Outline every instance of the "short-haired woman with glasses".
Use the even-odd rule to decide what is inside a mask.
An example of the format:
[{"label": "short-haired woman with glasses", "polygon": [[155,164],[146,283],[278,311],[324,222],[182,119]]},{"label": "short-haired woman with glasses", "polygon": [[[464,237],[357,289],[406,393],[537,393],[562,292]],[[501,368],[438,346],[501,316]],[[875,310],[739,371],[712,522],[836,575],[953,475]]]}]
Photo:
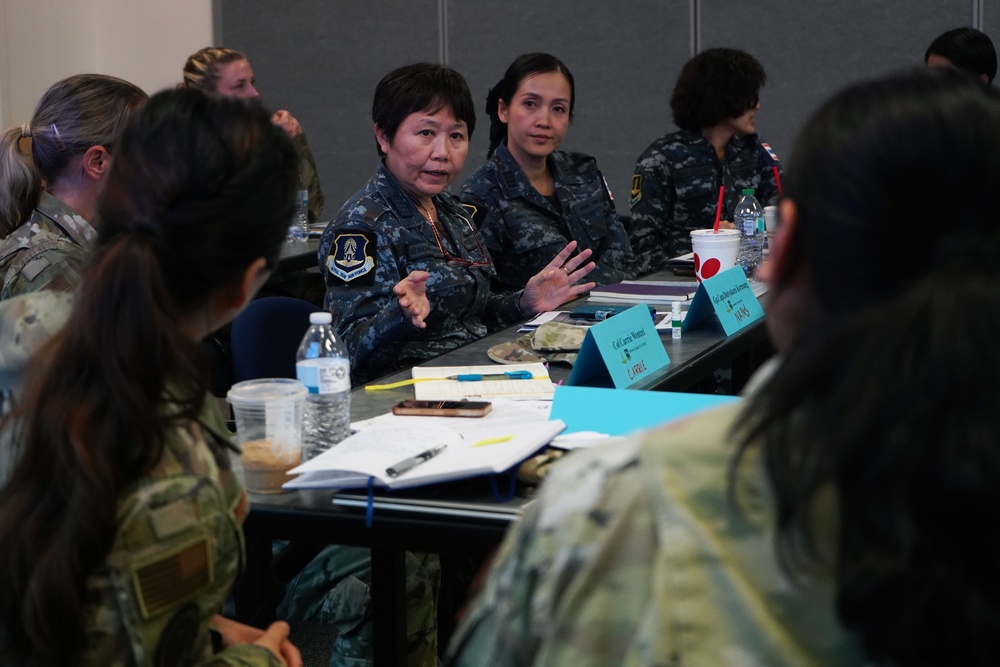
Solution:
[{"label": "short-haired woman with glasses", "polygon": [[690,230],[713,227],[720,186],[724,187],[721,220],[730,221],[744,188],[752,188],[763,206],[773,202],[779,194],[777,157],[755,132],[755,119],[759,106],[759,93],[766,80],[764,68],[752,55],[736,49],[714,48],[701,52],[686,63],[679,76],[670,101],[674,122],[681,130],[663,136],[652,143],[638,159],[633,177],[630,203],[632,220],[630,234],[639,274],[665,269],[668,259],[691,251]]},{"label": "short-haired woman with glasses", "polygon": [[344,205],[324,233],[318,255],[327,286],[325,307],[339,317],[339,328],[350,349],[354,383],[362,383],[391,371],[411,366],[533,315],[551,309],[593,287],[593,283],[577,284],[594,268],[589,249],[574,255],[575,242],[568,244],[517,293],[494,294],[489,286],[496,273],[490,256],[459,200],[445,190],[461,171],[476,122],[472,99],[464,78],[450,67],[423,63],[402,67],[387,74],[376,87],[373,105],[374,134],[382,162],[374,177]]}]

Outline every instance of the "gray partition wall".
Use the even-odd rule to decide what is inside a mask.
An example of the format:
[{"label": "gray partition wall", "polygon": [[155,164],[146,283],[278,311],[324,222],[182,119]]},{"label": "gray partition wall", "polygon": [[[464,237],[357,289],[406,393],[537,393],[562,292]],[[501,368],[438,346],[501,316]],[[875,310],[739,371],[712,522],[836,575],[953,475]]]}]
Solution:
[{"label": "gray partition wall", "polygon": [[379,79],[392,68],[415,61],[445,62],[464,74],[475,97],[478,123],[465,169],[454,188],[484,160],[488,133],[484,96],[515,56],[528,51],[549,51],[564,60],[576,78],[576,113],[563,148],[594,154],[615,196],[619,212],[627,212],[632,169],[639,153],[657,137],[674,129],[667,101],[682,64],[697,51],[719,45],[747,49],[762,62],[770,78],[762,94],[757,131],[785,158],[799,125],[823,98],[847,83],[921,61],[925,48],[935,36],[952,27],[975,26],[985,30],[1000,45],[1000,0],[634,0],[625,4],[603,0],[313,0],[216,0],[217,44],[244,51],[251,61],[263,99],[273,108],[287,108],[302,122],[316,157],[327,203],[324,217],[332,217],[344,201],[369,178],[377,163],[370,117],[371,96]]}]

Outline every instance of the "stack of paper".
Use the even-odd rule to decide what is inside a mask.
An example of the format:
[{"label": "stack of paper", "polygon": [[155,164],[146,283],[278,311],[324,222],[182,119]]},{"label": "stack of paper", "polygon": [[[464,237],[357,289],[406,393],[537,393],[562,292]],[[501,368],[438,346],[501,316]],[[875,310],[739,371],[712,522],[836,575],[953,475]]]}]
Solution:
[{"label": "stack of paper", "polygon": [[635,303],[644,302],[648,304],[667,303],[674,301],[685,301],[692,298],[697,289],[698,283],[669,281],[624,281],[617,283],[596,288],[590,292],[589,301],[609,301],[614,302],[621,301]]},{"label": "stack of paper", "polygon": [[[546,367],[541,363],[527,363],[523,364],[488,365],[460,367],[414,367],[412,370],[415,398],[419,400],[448,400],[504,398],[551,399],[554,392],[554,386],[549,377]],[[478,381],[459,381],[452,378],[462,375],[482,375],[488,378],[495,378],[514,371],[524,371],[531,374],[531,379],[486,379]]]}]

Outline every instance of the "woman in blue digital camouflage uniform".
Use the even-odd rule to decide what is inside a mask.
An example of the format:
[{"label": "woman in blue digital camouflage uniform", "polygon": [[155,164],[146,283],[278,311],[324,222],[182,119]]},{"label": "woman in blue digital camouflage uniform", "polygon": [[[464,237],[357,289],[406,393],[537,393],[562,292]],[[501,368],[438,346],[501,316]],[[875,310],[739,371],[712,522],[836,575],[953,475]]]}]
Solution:
[{"label": "woman in blue digital camouflage uniform", "polygon": [[[594,267],[588,249],[574,255],[575,241],[560,250],[515,293],[496,293],[490,287],[496,272],[489,253],[459,200],[446,191],[464,164],[476,118],[469,88],[460,74],[445,66],[417,63],[389,72],[376,87],[372,116],[381,165],[369,182],[346,202],[322,236],[318,256],[327,287],[325,307],[339,317],[339,329],[350,348],[353,378],[356,384],[423,361],[528,317],[551,309],[593,287],[593,283],[578,284]],[[400,291],[407,295],[416,288],[430,300],[430,313],[422,319],[400,309]]]},{"label": "woman in blue digital camouflage uniform", "polygon": [[0,664],[129,667],[137,665],[302,665],[297,649],[287,641],[288,625],[276,622],[265,632],[217,615],[243,563],[241,523],[248,510],[247,497],[229,466],[231,438],[216,404],[207,394],[205,365],[197,353],[197,342],[234,317],[270,274],[292,216],[298,157],[290,140],[258,105],[179,89],[156,95],[133,119],[114,148],[115,162],[99,206],[100,232],[66,324],[31,359],[17,402],[2,424],[3,442],[17,453],[0,501]]},{"label": "woman in blue digital camouflage uniform", "polygon": [[600,286],[632,277],[632,255],[629,237],[617,214],[605,181],[592,156],[557,150],[565,137],[574,108],[575,92],[573,76],[559,58],[545,53],[529,53],[517,58],[487,97],[486,110],[491,120],[488,161],[469,178],[459,196],[472,216],[494,261],[497,273],[494,283],[498,291],[518,291],[530,277],[546,266],[554,254],[574,239],[579,249],[591,249],[596,268],[588,277]]},{"label": "woman in blue digital camouflage uniform", "polygon": [[713,48],[700,53],[685,64],[675,86],[670,103],[675,123],[681,130],[659,137],[638,159],[634,173],[630,203],[632,219],[630,234],[640,273],[662,270],[669,259],[691,251],[690,230],[712,228],[715,219],[720,185],[725,188],[721,220],[730,222],[743,188],[752,188],[762,206],[773,203],[779,193],[775,168],[781,169],[776,156],[755,132],[755,118],[759,105],[759,93],[766,80],[764,69],[754,57],[743,51],[725,48]]}]

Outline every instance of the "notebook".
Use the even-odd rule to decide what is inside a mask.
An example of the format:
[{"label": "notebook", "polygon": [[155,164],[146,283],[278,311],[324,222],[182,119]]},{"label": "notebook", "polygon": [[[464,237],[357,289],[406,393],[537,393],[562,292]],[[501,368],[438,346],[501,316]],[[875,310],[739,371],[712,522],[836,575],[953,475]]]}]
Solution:
[{"label": "notebook", "polygon": [[[516,424],[470,424],[473,420],[456,420],[453,427],[432,424],[419,428],[408,425],[379,424],[361,430],[320,455],[291,470],[297,477],[283,485],[286,489],[331,488],[357,488],[367,486],[370,478],[376,486],[397,489],[507,471],[543,447],[565,428],[565,424],[559,420]],[[387,470],[424,453],[439,448],[445,448],[435,455],[393,478]]]}]

